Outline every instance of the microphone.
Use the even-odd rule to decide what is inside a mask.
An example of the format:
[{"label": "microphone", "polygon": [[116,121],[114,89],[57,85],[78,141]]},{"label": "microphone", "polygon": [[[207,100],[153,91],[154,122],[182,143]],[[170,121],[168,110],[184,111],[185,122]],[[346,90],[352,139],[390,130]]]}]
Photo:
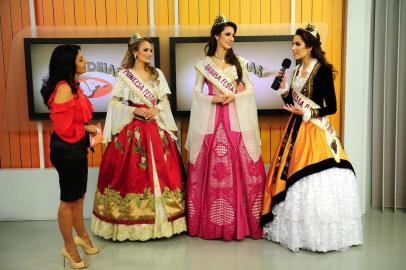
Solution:
[{"label": "microphone", "polygon": [[284,75],[285,70],[289,68],[291,64],[291,60],[287,58],[285,58],[282,63],[282,67],[281,72],[282,70],[282,75],[280,76],[276,76],[271,86],[272,89],[277,90],[279,89],[281,81],[282,81],[283,73]]}]

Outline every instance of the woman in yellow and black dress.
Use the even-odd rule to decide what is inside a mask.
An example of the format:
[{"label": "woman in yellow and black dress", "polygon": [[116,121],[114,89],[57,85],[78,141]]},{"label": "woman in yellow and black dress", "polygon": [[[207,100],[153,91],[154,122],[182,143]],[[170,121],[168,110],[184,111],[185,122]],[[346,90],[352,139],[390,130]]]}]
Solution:
[{"label": "woman in yellow and black dress", "polygon": [[362,244],[362,230],[361,213],[356,181],[354,171],[334,130],[326,116],[336,113],[336,100],[333,81],[334,71],[332,65],[327,62],[322,51],[319,34],[312,24],[304,28],[300,28],[296,31],[292,44],[293,57],[301,62],[294,71],[291,86],[287,87],[284,79],[278,91],[281,95],[285,103],[284,109],[292,113],[271,164],[265,189],[261,220],[265,238],[280,243],[293,251],[297,251],[301,248],[324,252],[332,250],[345,250],[350,246]]}]

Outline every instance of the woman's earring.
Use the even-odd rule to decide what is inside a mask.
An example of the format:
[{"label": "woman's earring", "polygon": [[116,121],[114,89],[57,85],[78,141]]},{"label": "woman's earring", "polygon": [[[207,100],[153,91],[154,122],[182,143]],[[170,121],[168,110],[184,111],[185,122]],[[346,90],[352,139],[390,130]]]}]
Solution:
[{"label": "woman's earring", "polygon": [[136,63],[138,63],[138,57],[136,55],[135,58]]}]

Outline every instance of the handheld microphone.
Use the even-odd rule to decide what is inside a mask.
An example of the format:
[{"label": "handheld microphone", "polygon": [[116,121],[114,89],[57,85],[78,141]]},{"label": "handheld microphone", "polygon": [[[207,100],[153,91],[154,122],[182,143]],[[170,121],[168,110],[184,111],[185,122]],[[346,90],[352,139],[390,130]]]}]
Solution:
[{"label": "handheld microphone", "polygon": [[281,81],[282,81],[283,74],[285,71],[285,70],[289,68],[291,64],[291,60],[287,58],[285,58],[282,63],[282,67],[281,72],[282,70],[282,75],[278,76],[276,76],[271,86],[272,89],[277,90],[279,89]]}]

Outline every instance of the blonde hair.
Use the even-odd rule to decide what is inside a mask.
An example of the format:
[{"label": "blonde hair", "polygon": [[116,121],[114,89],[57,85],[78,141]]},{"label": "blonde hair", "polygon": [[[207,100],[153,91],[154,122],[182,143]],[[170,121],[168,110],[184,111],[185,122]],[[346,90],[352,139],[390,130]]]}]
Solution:
[{"label": "blonde hair", "polygon": [[[128,48],[126,54],[123,59],[121,64],[121,68],[126,69],[128,69],[134,67],[136,60],[133,52],[138,50],[142,42],[149,42],[151,45],[152,43],[151,39],[147,37],[143,37],[135,40],[131,38],[129,39],[128,44]],[[145,70],[149,72],[152,77],[153,81],[159,77],[159,74],[156,69],[152,66],[146,63],[145,66]]]}]

